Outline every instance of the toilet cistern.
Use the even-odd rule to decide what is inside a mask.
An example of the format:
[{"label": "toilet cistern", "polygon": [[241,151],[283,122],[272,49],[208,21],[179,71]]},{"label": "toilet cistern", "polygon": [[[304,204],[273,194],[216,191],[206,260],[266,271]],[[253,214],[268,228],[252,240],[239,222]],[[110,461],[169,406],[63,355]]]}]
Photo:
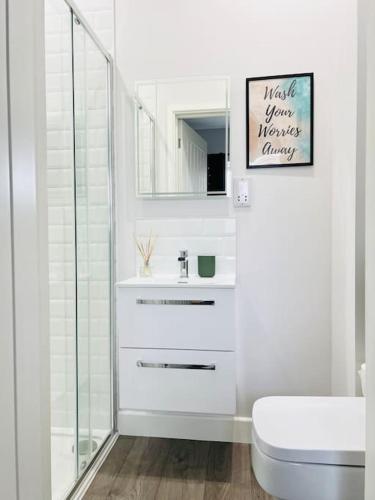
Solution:
[{"label": "toilet cistern", "polygon": [[180,255],[178,258],[178,260],[180,264],[180,278],[188,278],[188,251],[186,250],[180,250]]}]

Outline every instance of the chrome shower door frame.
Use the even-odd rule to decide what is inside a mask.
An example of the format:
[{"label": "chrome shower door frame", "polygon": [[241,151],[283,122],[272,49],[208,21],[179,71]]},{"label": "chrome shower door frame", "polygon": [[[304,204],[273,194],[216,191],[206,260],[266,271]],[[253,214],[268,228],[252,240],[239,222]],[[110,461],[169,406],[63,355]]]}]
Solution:
[{"label": "chrome shower door frame", "polygon": [[[115,214],[114,191],[114,136],[113,132],[114,122],[113,89],[113,59],[86,21],[84,17],[72,0],[63,0],[67,5],[71,13],[72,31],[72,56],[73,100],[74,98],[74,60],[73,27],[74,20],[77,19],[79,23],[106,60],[107,66],[107,92],[108,154],[108,195],[109,217],[109,242],[110,246],[109,259],[109,280],[110,290],[109,294],[110,310],[110,353],[111,401],[111,421],[112,429],[110,433],[98,449],[83,474],[79,475],[78,464],[79,460],[77,447],[77,480],[68,497],[70,499],[81,498],[97,471],[117,439],[118,433],[117,426],[118,404],[118,367],[115,328],[114,286],[115,280]],[[74,105],[73,108],[73,135],[75,135],[74,114]],[[78,441],[79,430],[77,417],[77,425],[76,432]],[[78,360],[78,351],[75,356]]]}]

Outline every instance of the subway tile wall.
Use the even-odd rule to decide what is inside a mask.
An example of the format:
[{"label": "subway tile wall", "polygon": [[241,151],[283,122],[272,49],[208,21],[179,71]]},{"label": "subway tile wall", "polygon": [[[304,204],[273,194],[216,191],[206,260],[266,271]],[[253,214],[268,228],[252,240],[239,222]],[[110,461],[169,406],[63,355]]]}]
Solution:
[{"label": "subway tile wall", "polygon": [[48,195],[48,213],[50,302],[49,306],[50,320],[51,378],[51,427],[74,429],[75,421],[75,379],[76,375],[75,362],[75,280],[74,195],[73,142],[72,101],[71,42],[70,34],[71,20],[68,9],[56,0],[50,0],[45,3],[46,9],[45,29],[46,33],[46,84]]},{"label": "subway tile wall", "polygon": [[[162,274],[174,275],[179,273],[179,265],[177,259],[180,250],[187,249],[189,253],[189,271],[191,275],[197,275],[197,255],[216,255],[216,274],[235,274],[236,270],[236,220],[232,218],[221,218],[183,219],[137,219],[136,224],[136,234],[138,239],[147,240],[150,234],[156,236],[155,248],[151,262],[152,271],[155,275]],[[138,273],[142,263],[142,259],[137,251],[136,267]]]},{"label": "subway tile wall", "polygon": [[[110,424],[110,392],[109,293],[108,196],[106,66],[103,59],[89,39],[84,38],[81,26],[75,25],[75,59],[76,111],[75,117],[76,137],[76,171],[74,171],[73,137],[71,20],[69,12],[63,0],[47,0],[46,5],[46,63],[47,149],[49,220],[50,327],[51,351],[51,424],[53,428],[74,430],[76,419],[76,376],[79,380],[80,428],[107,429]],[[113,0],[78,0],[77,5],[109,51],[113,50]],[[76,368],[76,327],[79,333],[78,350],[78,374]],[[78,286],[76,291],[76,270],[75,261],[77,239]],[[76,296],[78,301],[78,322],[76,322]],[[77,203],[76,213],[73,206],[75,194]]]},{"label": "subway tile wall", "polygon": [[75,0],[75,4],[84,16],[89,25],[98,37],[105,48],[113,55],[114,53],[114,0]]}]

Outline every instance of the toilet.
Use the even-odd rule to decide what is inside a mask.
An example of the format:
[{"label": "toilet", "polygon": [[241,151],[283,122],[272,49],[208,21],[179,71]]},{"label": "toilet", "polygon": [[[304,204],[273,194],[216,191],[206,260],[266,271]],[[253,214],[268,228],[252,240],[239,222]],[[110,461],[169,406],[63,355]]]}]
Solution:
[{"label": "toilet", "polygon": [[365,452],[365,398],[361,397],[266,397],[256,401],[253,408],[252,421],[252,431],[253,443],[251,447],[253,471],[261,487],[269,494],[280,500],[364,500]]}]

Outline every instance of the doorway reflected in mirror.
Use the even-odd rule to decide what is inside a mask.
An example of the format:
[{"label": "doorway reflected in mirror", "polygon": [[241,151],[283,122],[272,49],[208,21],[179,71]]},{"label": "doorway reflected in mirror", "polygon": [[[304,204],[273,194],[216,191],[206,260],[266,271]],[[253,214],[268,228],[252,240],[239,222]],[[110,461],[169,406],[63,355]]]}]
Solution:
[{"label": "doorway reflected in mirror", "polygon": [[177,129],[178,133],[177,148],[177,154],[178,162],[181,172],[182,181],[185,185],[187,191],[200,192],[206,191],[209,196],[221,194],[226,191],[225,180],[225,165],[227,133],[226,124],[226,115],[222,112],[211,112],[205,113],[201,112],[195,115],[186,113],[177,116]]}]

